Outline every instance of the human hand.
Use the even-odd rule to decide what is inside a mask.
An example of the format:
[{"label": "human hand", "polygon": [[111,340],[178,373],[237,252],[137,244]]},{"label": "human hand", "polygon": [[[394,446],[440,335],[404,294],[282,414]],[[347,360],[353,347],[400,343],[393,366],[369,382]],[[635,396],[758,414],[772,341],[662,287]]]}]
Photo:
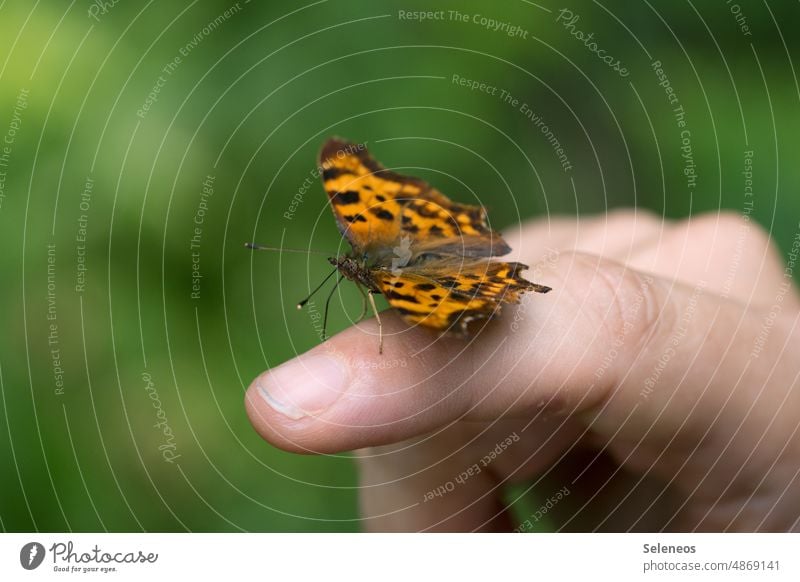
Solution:
[{"label": "human hand", "polygon": [[[257,431],[268,441],[288,451],[329,453],[358,449],[361,505],[366,529],[381,531],[507,531],[533,522],[524,516],[516,524],[502,501],[503,484],[536,481],[545,499],[560,490],[566,493],[549,515],[561,530],[800,531],[800,324],[800,299],[789,270],[763,230],[735,214],[712,214],[674,223],[640,211],[620,211],[592,218],[538,220],[504,236],[522,261],[533,265],[526,278],[553,287],[551,294],[526,296],[519,308],[511,306],[470,340],[435,336],[423,330],[411,329],[391,310],[383,313],[384,355],[378,356],[375,320],[350,328],[303,355],[257,377],[246,394],[247,411]],[[797,259],[798,237],[790,257]]]}]

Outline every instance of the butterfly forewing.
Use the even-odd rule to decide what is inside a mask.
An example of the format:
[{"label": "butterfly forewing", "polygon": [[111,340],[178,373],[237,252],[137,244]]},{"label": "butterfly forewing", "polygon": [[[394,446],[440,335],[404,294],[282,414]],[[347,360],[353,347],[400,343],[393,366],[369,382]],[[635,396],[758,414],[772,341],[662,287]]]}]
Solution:
[{"label": "butterfly forewing", "polygon": [[431,246],[437,243],[451,247],[460,240],[483,241],[484,245],[468,244],[471,249],[480,249],[489,254],[480,256],[503,255],[511,250],[500,236],[488,227],[485,211],[479,206],[454,203],[423,180],[387,170],[372,158],[364,146],[334,138],[327,141],[320,154],[323,182],[340,229],[356,251],[382,245],[392,247],[403,235],[422,245]]}]

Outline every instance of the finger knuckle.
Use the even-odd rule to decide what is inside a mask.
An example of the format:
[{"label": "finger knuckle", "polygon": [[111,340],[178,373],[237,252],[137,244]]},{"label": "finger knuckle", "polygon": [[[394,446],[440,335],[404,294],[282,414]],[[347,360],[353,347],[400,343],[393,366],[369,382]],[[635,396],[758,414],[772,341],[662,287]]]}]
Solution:
[{"label": "finger knuckle", "polygon": [[629,369],[634,360],[646,354],[654,339],[658,337],[674,318],[669,302],[665,301],[659,281],[647,274],[618,265],[613,265],[599,271],[609,300],[608,316],[603,319],[604,343],[622,358],[627,358],[630,362],[621,362],[614,368],[621,373]]}]

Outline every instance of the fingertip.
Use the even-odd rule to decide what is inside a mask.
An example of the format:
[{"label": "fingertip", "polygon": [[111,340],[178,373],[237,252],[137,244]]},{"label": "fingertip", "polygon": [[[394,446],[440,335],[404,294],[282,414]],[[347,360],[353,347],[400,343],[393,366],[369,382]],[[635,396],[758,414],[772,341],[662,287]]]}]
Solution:
[{"label": "fingertip", "polygon": [[412,329],[400,322],[399,317],[388,314],[384,318],[384,351],[380,355],[373,322],[346,330],[305,354],[261,374],[253,381],[246,392],[245,405],[248,416],[256,431],[267,441],[283,449],[295,452],[330,453],[392,442],[431,430],[460,413],[469,401],[465,388],[459,389],[459,381],[451,369],[453,340],[442,340],[422,330]]},{"label": "fingertip", "polygon": [[260,437],[271,444],[286,451],[296,453],[311,453],[316,452],[301,444],[302,432],[292,436],[293,430],[291,425],[292,421],[276,411],[268,405],[259,388],[258,377],[250,386],[245,393],[244,401],[246,413],[251,424]]},{"label": "fingertip", "polygon": [[313,439],[316,421],[339,400],[352,384],[348,363],[339,355],[317,349],[264,372],[254,379],[246,392],[245,405],[248,416],[256,431],[267,441],[283,449],[295,452],[322,452]]}]

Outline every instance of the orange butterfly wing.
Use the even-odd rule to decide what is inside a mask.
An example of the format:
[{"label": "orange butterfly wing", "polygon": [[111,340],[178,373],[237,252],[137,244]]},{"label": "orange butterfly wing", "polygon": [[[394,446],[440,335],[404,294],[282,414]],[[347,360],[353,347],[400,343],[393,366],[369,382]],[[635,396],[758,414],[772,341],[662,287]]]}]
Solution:
[{"label": "orange butterfly wing", "polygon": [[387,170],[372,157],[363,145],[332,138],[325,143],[319,156],[323,182],[340,230],[357,252],[389,248],[398,244],[402,237],[410,237],[416,250],[437,246],[450,247],[453,254],[464,256],[499,256],[510,252],[510,247],[487,224],[485,210],[479,206],[455,203],[424,181]]},{"label": "orange butterfly wing", "polygon": [[526,281],[519,273],[528,267],[518,262],[476,261],[461,263],[448,258],[394,271],[384,269],[373,271],[374,278],[389,303],[410,323],[437,330],[466,334],[469,322],[478,319],[487,319],[497,314],[504,303],[517,304],[521,294],[528,291],[548,292],[551,288]]}]

